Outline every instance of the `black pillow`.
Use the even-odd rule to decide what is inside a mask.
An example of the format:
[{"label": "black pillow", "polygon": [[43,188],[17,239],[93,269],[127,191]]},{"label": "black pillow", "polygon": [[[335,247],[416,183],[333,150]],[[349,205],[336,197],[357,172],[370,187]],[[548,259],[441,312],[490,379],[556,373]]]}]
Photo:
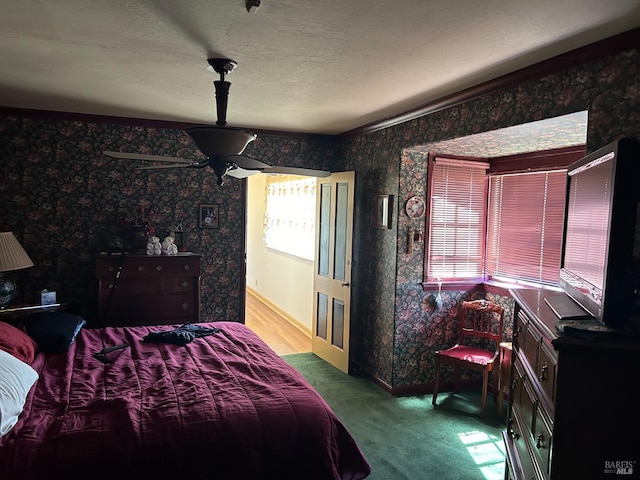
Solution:
[{"label": "black pillow", "polygon": [[62,312],[46,312],[31,315],[24,319],[24,326],[26,331],[29,335],[37,344],[40,351],[47,353],[57,353],[67,351],[86,322],[84,318],[76,315]]}]

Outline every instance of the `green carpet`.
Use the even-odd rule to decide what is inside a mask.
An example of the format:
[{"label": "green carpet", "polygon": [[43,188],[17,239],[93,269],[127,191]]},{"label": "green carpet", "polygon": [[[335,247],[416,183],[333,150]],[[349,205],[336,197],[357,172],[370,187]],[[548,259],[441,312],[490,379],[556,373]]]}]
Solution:
[{"label": "green carpet", "polygon": [[479,416],[480,391],[465,391],[456,393],[442,392],[438,395],[439,407],[433,408],[430,395],[394,397],[367,379],[345,374],[311,353],[284,355],[282,358],[295,367],[323,397],[355,438],[372,467],[371,480],[435,479],[440,480],[504,479],[504,447],[501,436],[505,421],[498,415],[496,403],[488,399],[484,417]]}]

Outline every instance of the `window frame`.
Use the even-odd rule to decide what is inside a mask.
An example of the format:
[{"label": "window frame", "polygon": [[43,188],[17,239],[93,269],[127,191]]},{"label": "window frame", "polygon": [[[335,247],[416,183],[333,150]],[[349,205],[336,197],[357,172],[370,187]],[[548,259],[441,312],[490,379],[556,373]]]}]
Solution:
[{"label": "window frame", "polygon": [[[541,285],[522,280],[513,279],[491,278],[486,275],[487,243],[488,201],[488,181],[489,175],[500,175],[536,171],[565,169],[572,163],[580,159],[586,155],[586,145],[581,145],[574,146],[493,158],[466,157],[429,152],[428,157],[426,198],[427,202],[427,207],[424,249],[423,289],[431,291],[440,289],[444,286],[448,289],[469,289],[481,284],[491,287],[495,287],[499,291],[518,286],[540,287]],[[433,160],[437,157],[441,157],[471,161],[488,162],[490,166],[488,172],[487,171],[483,237],[483,275],[476,279],[442,279],[438,281],[429,278],[429,245],[431,241],[429,237],[432,202],[431,199],[432,187]]]},{"label": "window frame", "polygon": [[[487,207],[486,243],[484,265],[485,278],[489,281],[494,281],[541,286],[557,287],[560,269],[566,195],[566,169],[554,168],[514,173],[502,173],[489,176],[489,187]],[[519,200],[508,205],[504,205],[504,199],[508,197],[504,190],[511,190]],[[511,221],[517,219],[522,222],[518,224]],[[565,190],[559,191],[563,185]],[[523,223],[523,219],[531,220]],[[536,256],[538,264],[534,264]],[[497,200],[499,207],[494,204]]]},{"label": "window frame", "polygon": [[[490,166],[485,159],[478,159],[449,155],[442,155],[434,153],[429,153],[428,158],[427,180],[426,199],[427,197],[425,246],[424,259],[424,277],[423,285],[434,285],[438,288],[444,284],[450,287],[464,287],[470,285],[475,285],[484,281],[484,276],[462,278],[462,277],[437,278],[429,276],[431,264],[429,253],[431,249],[433,242],[430,234],[431,230],[431,219],[434,205],[432,200],[434,176],[434,171],[438,159],[453,166],[457,163],[460,167],[468,164],[470,168],[475,168],[488,170]],[[481,246],[480,250],[481,254],[481,264],[484,264],[484,257],[486,233],[486,216],[487,210],[486,206],[488,179],[485,172],[483,193],[484,201],[484,206],[481,220],[482,230]],[[478,167],[472,167],[472,163],[477,163]]]}]

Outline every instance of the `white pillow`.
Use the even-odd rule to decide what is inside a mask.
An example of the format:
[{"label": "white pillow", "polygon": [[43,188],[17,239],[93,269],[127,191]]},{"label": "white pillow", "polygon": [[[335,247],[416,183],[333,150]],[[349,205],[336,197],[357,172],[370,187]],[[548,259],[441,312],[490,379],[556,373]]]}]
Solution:
[{"label": "white pillow", "polygon": [[22,413],[27,396],[31,388],[38,378],[38,374],[31,366],[8,353],[0,349],[0,437],[5,435],[14,427],[18,420],[19,415]]}]

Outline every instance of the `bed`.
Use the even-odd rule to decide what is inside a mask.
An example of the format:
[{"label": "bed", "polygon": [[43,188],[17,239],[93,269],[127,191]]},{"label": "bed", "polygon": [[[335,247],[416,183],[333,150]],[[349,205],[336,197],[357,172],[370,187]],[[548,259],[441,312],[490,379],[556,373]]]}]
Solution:
[{"label": "bed", "polygon": [[[322,398],[295,369],[278,356],[248,328],[237,322],[216,322],[198,325],[219,331],[192,340],[185,345],[143,340],[148,334],[175,327],[112,327],[101,329],[79,329],[66,350],[58,353],[37,353],[30,364],[38,377],[28,393],[17,422],[0,440],[0,478],[13,480],[50,478],[257,479],[360,479],[369,476],[370,467],[354,439]],[[104,348],[121,344],[129,345],[98,358],[94,355]]]}]

